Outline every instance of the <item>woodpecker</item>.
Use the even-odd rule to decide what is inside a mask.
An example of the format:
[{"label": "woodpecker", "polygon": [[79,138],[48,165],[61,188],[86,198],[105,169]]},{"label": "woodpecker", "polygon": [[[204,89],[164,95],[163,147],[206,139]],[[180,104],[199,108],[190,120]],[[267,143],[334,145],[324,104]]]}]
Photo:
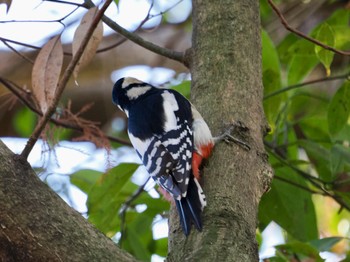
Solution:
[{"label": "woodpecker", "polygon": [[206,205],[206,199],[203,191],[199,183],[199,169],[203,160],[209,157],[214,146],[214,139],[208,126],[198,111],[187,99],[175,90],[159,88],[131,77],[126,77],[118,80],[114,85],[112,93],[113,103],[119,107],[128,116],[128,134],[131,142],[147,171],[157,184],[174,198],[183,231],[187,237],[190,233],[192,222],[200,232],[202,229],[201,213]]}]

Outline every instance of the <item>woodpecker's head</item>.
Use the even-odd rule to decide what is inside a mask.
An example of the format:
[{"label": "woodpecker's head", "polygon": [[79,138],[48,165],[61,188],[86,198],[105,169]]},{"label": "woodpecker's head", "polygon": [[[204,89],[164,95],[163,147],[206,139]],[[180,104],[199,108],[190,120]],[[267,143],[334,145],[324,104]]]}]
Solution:
[{"label": "woodpecker's head", "polygon": [[125,111],[126,108],[126,111],[131,103],[132,103],[140,97],[145,94],[154,87],[137,79],[130,77],[125,77],[127,78],[122,78],[117,81],[114,85],[112,93],[112,99],[114,104],[118,106],[121,110]]}]

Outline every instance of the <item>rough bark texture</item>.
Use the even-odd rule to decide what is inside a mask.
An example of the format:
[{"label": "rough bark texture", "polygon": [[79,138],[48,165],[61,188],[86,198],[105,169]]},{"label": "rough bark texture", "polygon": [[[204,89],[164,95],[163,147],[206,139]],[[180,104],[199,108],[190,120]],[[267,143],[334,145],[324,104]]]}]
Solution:
[{"label": "rough bark texture", "polygon": [[18,155],[14,155],[0,140],[0,253],[0,261],[81,261],[136,261],[133,257],[120,249],[108,238],[98,231],[79,214],[71,208],[61,199],[45,184],[38,178],[27,162],[20,159]]},{"label": "rough bark texture", "polygon": [[193,83],[192,92],[192,100],[207,121],[214,135],[222,133],[224,126],[239,120],[250,130],[245,133],[246,141],[252,148],[248,151],[237,145],[229,146],[223,143],[216,146],[213,154],[203,172],[202,184],[207,197],[208,204],[203,215],[204,230],[200,234],[194,230],[186,240],[179,228],[177,216],[172,212],[169,242],[169,252],[168,261],[258,261],[258,246],[255,239],[258,204],[261,197],[268,187],[272,173],[267,161],[267,156],[264,150],[263,137],[267,129],[263,111],[262,102],[263,91],[261,67],[261,50],[259,4],[259,0],[217,1],[194,0],[193,20],[194,24],[190,65]]}]

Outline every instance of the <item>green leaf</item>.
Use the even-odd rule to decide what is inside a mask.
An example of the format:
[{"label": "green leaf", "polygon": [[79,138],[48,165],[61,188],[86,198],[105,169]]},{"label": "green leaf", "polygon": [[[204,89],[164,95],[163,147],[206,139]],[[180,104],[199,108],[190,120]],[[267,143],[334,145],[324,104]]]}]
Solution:
[{"label": "green leaf", "polygon": [[[50,129],[48,129],[48,135],[49,133],[48,137],[53,139],[52,143],[58,143],[59,141],[66,140],[70,140],[71,134],[73,133],[71,129],[60,127],[52,123],[49,123]],[[51,142],[50,140],[49,142]]]},{"label": "green leaf", "polygon": [[328,148],[326,148],[319,143],[311,141],[312,140],[299,140],[298,143],[305,151],[308,157],[312,163],[318,174],[321,179],[329,182],[333,180],[334,178],[331,171],[330,153]]},{"label": "green leaf", "polygon": [[271,262],[290,262],[290,259],[279,250],[277,249],[275,253],[276,253],[276,256],[274,257],[269,258],[268,261]]},{"label": "green leaf", "polygon": [[288,64],[289,65],[288,72],[288,85],[296,84],[303,80],[311,71],[318,63],[318,59],[314,51],[314,44],[308,41],[302,39],[293,44],[288,50],[291,56],[291,59]]},{"label": "green leaf", "polygon": [[348,253],[346,257],[341,261],[343,262],[350,262],[350,254]]},{"label": "green leaf", "polygon": [[347,123],[349,117],[350,111],[350,82],[346,81],[338,90],[333,97],[329,105],[327,117],[328,121],[329,132],[332,138],[335,139],[338,133],[344,128]]},{"label": "green leaf", "polygon": [[[290,34],[282,41],[278,48],[281,60],[283,64],[288,65],[288,85],[296,84],[303,80],[315,67],[319,61],[319,60],[315,52],[315,45],[308,40],[302,39],[295,41],[297,37]],[[310,33],[311,37],[317,38],[317,32],[323,24],[327,23],[331,27],[333,32],[334,46],[338,48],[348,49],[350,45],[350,30],[348,25],[350,14],[349,10],[341,9],[334,12],[331,17],[327,19],[324,23],[318,26]],[[322,39],[321,34],[320,37]]]},{"label": "green leaf", "polygon": [[153,219],[147,216],[143,216],[138,213],[136,218],[133,222],[129,224],[127,228],[125,241],[122,244],[123,248],[125,249],[142,261],[150,261],[151,255],[152,255],[148,246],[154,241],[152,235],[152,223]]},{"label": "green leaf", "polygon": [[74,185],[76,186],[84,192],[88,194],[96,182],[101,176],[102,172],[97,171],[93,170],[80,170],[70,175],[70,182]]},{"label": "green leaf", "polygon": [[35,127],[36,121],[36,115],[27,108],[25,107],[17,111],[14,118],[13,119],[13,124],[16,131],[20,136],[25,137],[29,137],[32,133]]},{"label": "green leaf", "polygon": [[187,98],[191,97],[190,96],[191,86],[191,81],[186,80],[181,83],[177,85],[170,87],[180,93]]},{"label": "green leaf", "polygon": [[[148,194],[142,194],[131,204],[135,205],[142,204],[146,204],[147,206],[146,210],[141,213],[137,213],[133,211],[128,211],[126,215],[126,233],[121,246],[139,259],[150,261],[151,254],[156,253],[162,256],[166,256],[167,252],[167,238],[160,240],[153,240],[152,228],[155,216],[169,210],[170,203],[161,198],[157,199],[153,198]],[[130,220],[130,214],[132,217]]]},{"label": "green leaf", "polygon": [[160,256],[165,257],[167,257],[166,256],[168,252],[168,238],[166,237],[164,238],[163,238],[155,240],[155,247],[154,252]]},{"label": "green leaf", "polygon": [[339,26],[344,25],[348,25],[350,17],[350,10],[345,8],[343,10],[342,8],[335,11],[331,13],[333,14],[325,21],[333,27],[338,25]]},{"label": "green leaf", "polygon": [[311,241],[310,242],[311,245],[316,248],[319,252],[330,251],[330,250],[333,246],[345,238],[341,237],[326,237],[328,238],[319,239]]},{"label": "green leaf", "polygon": [[257,230],[256,235],[256,240],[259,247],[261,247],[263,240],[262,234],[261,234],[260,230]]},{"label": "green leaf", "polygon": [[[325,116],[326,114],[322,115],[324,116],[313,116],[305,118],[304,118],[298,122],[306,138],[315,139],[313,140],[323,141],[326,143],[330,143],[330,138],[328,130],[328,122]],[[324,106],[323,106],[324,109],[326,107]]]},{"label": "green leaf", "polygon": [[321,262],[324,261],[319,255],[319,251],[309,243],[305,243],[297,241],[294,242],[290,242],[286,244],[275,246],[275,248],[282,252],[284,254],[290,254],[293,258],[295,254],[306,256],[306,257],[314,259],[313,261]]},{"label": "green leaf", "polygon": [[[266,31],[262,30],[262,54],[263,66],[263,70],[271,70],[278,74],[278,79],[280,83],[281,79],[280,73],[281,69],[278,54],[275,46],[273,42],[269,36]],[[267,91],[271,91],[268,88]],[[269,87],[264,87],[267,88]],[[276,90],[271,90],[274,91]]]},{"label": "green leaf", "polygon": [[170,208],[170,203],[164,199],[162,198],[153,198],[148,194],[143,194],[137,198],[133,203],[136,205],[137,204],[147,204],[147,209],[141,214],[146,214],[151,217],[153,218],[157,215],[159,214],[163,214],[164,212],[168,212]]},{"label": "green leaf", "polygon": [[[270,191],[262,197],[259,207],[259,213],[260,229],[263,230],[271,221],[275,221],[277,223],[291,235],[295,238],[301,241],[309,241],[318,238],[318,233],[314,205],[310,193],[291,184],[279,180],[275,178],[272,183]],[[275,169],[275,175],[281,177],[304,187],[308,187],[304,179],[295,174],[290,168],[284,167]]]},{"label": "green leaf", "polygon": [[346,164],[350,164],[350,149],[348,148],[346,148],[341,145],[336,144],[332,146],[330,154],[331,154],[331,159],[330,157],[331,165],[331,169],[333,177],[337,177],[339,173],[345,172],[344,167]]},{"label": "green leaf", "polygon": [[345,8],[343,9],[339,9],[333,12],[332,14],[325,22],[329,24],[332,28],[334,34],[335,44],[335,48],[342,49],[348,49],[350,45],[350,31],[349,24],[350,14],[350,10]]},{"label": "green leaf", "polygon": [[[263,71],[263,75],[264,95],[269,94],[281,88],[281,69],[277,51],[272,41],[266,32],[262,29],[262,53]],[[279,113],[279,109],[282,99],[284,99],[285,94],[281,95],[278,95],[271,98],[264,102],[264,108],[267,119],[273,130],[275,129],[274,126],[277,116]]]},{"label": "green leaf", "polygon": [[335,48],[339,49],[340,50],[345,50],[349,49],[350,45],[350,29],[348,25],[342,25],[338,26],[332,27],[334,31],[335,44]]},{"label": "green leaf", "polygon": [[93,223],[97,228],[108,236],[112,236],[117,232],[120,221],[119,222],[118,212],[121,206],[137,187],[129,181],[131,177],[139,165],[131,163],[123,163],[111,169],[100,177],[93,186],[89,192],[88,197],[87,204],[89,217],[89,221]]},{"label": "green leaf", "polygon": [[[344,158],[344,153],[345,155],[347,152],[344,150],[343,152],[343,147],[339,145],[335,145],[331,148],[330,155],[330,160],[332,176],[335,177],[339,172],[343,171],[344,166],[346,159],[347,158]],[[346,157],[350,157],[349,153]]]},{"label": "green leaf", "polygon": [[261,1],[260,4],[260,10],[261,20],[264,21],[268,20],[272,11],[270,6],[269,5],[267,1]]},{"label": "green leaf", "polygon": [[326,107],[328,103],[328,98],[326,98],[324,94],[321,93],[315,94],[309,91],[296,91],[294,95],[291,97],[291,101],[289,109],[289,118],[291,118],[293,122],[297,122],[304,118],[308,118],[318,116],[324,118],[326,111]]},{"label": "green leaf", "polygon": [[293,54],[290,51],[291,46],[295,44],[296,42],[300,41],[300,38],[297,36],[293,34],[289,34],[278,44],[277,49],[281,63],[284,65],[288,65],[289,64]]},{"label": "green leaf", "polygon": [[[335,47],[335,42],[333,29],[327,23],[323,23],[318,29],[316,33],[316,38],[322,43],[331,47]],[[320,61],[324,66],[326,70],[326,75],[329,77],[331,73],[330,66],[333,60],[334,54],[334,52],[328,50],[318,45],[315,45],[315,51],[316,55]]]}]

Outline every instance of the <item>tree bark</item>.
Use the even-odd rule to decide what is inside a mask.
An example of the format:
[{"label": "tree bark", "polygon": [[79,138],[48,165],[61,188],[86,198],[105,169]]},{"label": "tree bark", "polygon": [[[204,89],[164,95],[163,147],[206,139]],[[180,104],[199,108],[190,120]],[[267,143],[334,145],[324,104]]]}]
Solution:
[{"label": "tree bark", "polygon": [[249,129],[244,133],[245,141],[252,147],[249,151],[237,145],[229,146],[223,143],[217,145],[212,156],[203,170],[201,180],[208,204],[203,213],[203,232],[193,231],[186,240],[178,226],[178,217],[172,211],[169,241],[169,250],[168,261],[258,261],[258,246],[255,239],[256,234],[258,203],[263,193],[267,190],[272,176],[272,172],[263,145],[263,137],[267,131],[267,124],[264,117],[262,102],[263,94],[261,60],[261,50],[259,0],[215,1],[193,0],[193,30],[192,49],[190,53],[190,67],[192,75],[192,101],[205,119],[215,135],[222,133],[225,125],[231,124],[235,121],[240,121]]},{"label": "tree bark", "polygon": [[97,230],[77,212],[70,207],[45,184],[39,179],[28,163],[10,151],[0,139],[0,256],[1,261],[74,261],[136,261],[132,256],[117,247],[115,243]]}]

